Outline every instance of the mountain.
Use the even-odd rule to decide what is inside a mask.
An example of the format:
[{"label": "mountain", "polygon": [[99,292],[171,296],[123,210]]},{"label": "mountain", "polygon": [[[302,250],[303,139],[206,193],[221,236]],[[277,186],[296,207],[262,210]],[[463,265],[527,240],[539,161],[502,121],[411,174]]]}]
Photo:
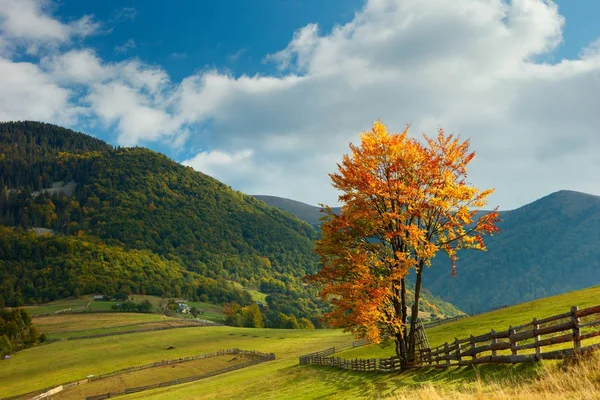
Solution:
[{"label": "mountain", "polygon": [[456,278],[451,276],[448,259],[444,257],[436,257],[429,271],[424,274],[424,285],[435,294],[468,312],[486,311],[490,308],[514,304],[588,287],[600,283],[600,197],[567,190],[554,193],[515,210],[501,212],[500,217],[503,221],[498,225],[503,230],[496,235],[485,239],[488,251],[484,252],[466,251],[459,253]]},{"label": "mountain", "polygon": [[[458,252],[457,277],[451,277],[450,260],[442,254],[433,259],[432,267],[424,273],[424,286],[442,299],[469,313],[484,311],[497,307],[514,304],[583,288],[600,283],[600,197],[572,191],[559,191],[515,210],[499,212],[502,221],[498,226],[503,230],[496,235],[485,239],[488,252],[468,251]],[[319,208],[291,200],[270,196],[255,196],[266,203],[291,213],[318,227]]]},{"label": "mountain", "polygon": [[[273,196],[261,195],[252,195],[256,198],[266,203],[267,205],[278,208],[293,215],[317,228],[321,224],[320,219],[324,214],[321,211],[321,207],[318,207],[290,199]],[[339,207],[333,208],[334,212],[339,212]]]},{"label": "mountain", "polygon": [[[230,287],[232,280],[248,287],[270,290],[272,311],[285,309],[285,313],[303,317],[314,317],[323,306],[316,300],[315,291],[305,286],[302,277],[317,270],[319,261],[313,251],[318,232],[307,223],[251,197],[235,191],[215,179],[174,162],[165,156],[143,148],[115,148],[95,138],[52,125],[33,122],[0,123],[0,225],[17,228],[14,236],[2,235],[0,244],[6,250],[0,259],[1,275],[0,298],[21,302],[41,302],[80,293],[127,290],[178,295],[221,303],[240,298]],[[93,263],[87,269],[75,264],[90,262],[74,250],[85,244],[97,248],[94,253],[108,262],[100,266]],[[53,261],[57,247],[68,247],[63,264],[69,266],[66,272],[56,273],[57,264]],[[31,228],[49,228],[58,237],[37,239],[26,233]],[[118,270],[139,262],[143,265],[142,274],[129,274]],[[152,276],[157,280],[154,288],[145,284]],[[80,237],[80,241],[59,239],[59,236]],[[110,275],[110,279],[96,279],[99,273]],[[83,273],[93,275],[88,280],[78,276]],[[223,287],[219,295],[214,286]],[[175,269],[171,275],[160,273]]]}]

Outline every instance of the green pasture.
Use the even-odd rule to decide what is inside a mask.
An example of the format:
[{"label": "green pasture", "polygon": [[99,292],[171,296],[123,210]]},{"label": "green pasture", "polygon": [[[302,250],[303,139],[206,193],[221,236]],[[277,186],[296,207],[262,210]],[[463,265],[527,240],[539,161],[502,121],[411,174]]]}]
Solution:
[{"label": "green pasture", "polygon": [[260,292],[256,290],[250,289],[245,290],[251,295],[252,299],[256,302],[261,302],[264,304],[266,304],[266,300],[267,294]]},{"label": "green pasture", "polygon": [[176,329],[71,341],[62,341],[32,348],[15,353],[12,359],[3,361],[0,370],[0,385],[4,396],[10,396],[67,382],[84,378],[89,375],[96,375],[114,371],[131,366],[146,364],[161,360],[184,357],[211,352],[221,349],[236,348],[266,352],[274,352],[279,359],[265,363],[288,367],[297,364],[297,357],[305,352],[350,343],[353,337],[336,330],[285,330],[224,327],[192,328]]},{"label": "green pasture", "polygon": [[[582,309],[600,304],[600,285],[589,288],[551,297],[536,300],[472,317],[465,318],[443,325],[427,329],[427,335],[431,346],[436,347],[446,342],[451,343],[457,338],[461,339],[470,336],[488,333],[492,328],[497,331],[506,330],[511,326],[518,326],[532,321],[534,317],[539,319],[567,312],[575,305]],[[372,358],[389,357],[395,354],[392,347],[382,348],[376,344],[346,351],[339,354],[340,357],[349,358]],[[569,347],[568,343],[555,348]]]},{"label": "green pasture", "polygon": [[62,334],[67,334],[65,336],[74,336],[70,334],[77,332],[82,335],[97,333],[96,330],[117,329],[125,329],[125,327],[130,327],[153,322],[178,321],[180,320],[171,318],[156,314],[128,313],[82,313],[80,314],[62,314],[38,317],[33,318],[33,323],[39,332],[43,332],[52,337]]},{"label": "green pasture", "polygon": [[30,315],[35,316],[45,314],[52,314],[63,311],[75,312],[84,311],[88,303],[92,302],[92,296],[86,296],[79,299],[61,300],[41,305],[21,307],[28,311]]},{"label": "green pasture", "polygon": [[225,355],[156,367],[116,375],[71,388],[51,397],[55,400],[72,400],[83,399],[89,396],[97,395],[110,392],[121,392],[128,388],[154,384],[194,376],[205,374],[213,371],[230,367],[252,360],[243,355]]},{"label": "green pasture", "polygon": [[[461,390],[490,382],[510,384],[531,380],[544,369],[553,367],[558,363],[546,361],[535,364],[499,365],[455,368],[440,370],[431,368],[393,374],[352,372],[326,367],[297,365],[299,355],[335,346],[339,347],[351,343],[353,337],[338,330],[286,330],[221,327],[201,327],[149,332],[75,341],[62,341],[17,352],[12,359],[3,361],[0,370],[0,386],[5,397],[70,381],[117,370],[134,365],[141,365],[164,359],[177,358],[229,348],[237,348],[275,353],[278,359],[241,370],[186,384],[129,395],[123,399],[182,399],[191,398],[248,399],[359,398],[384,398],[402,395],[415,388],[430,384],[450,390]],[[600,286],[531,302],[429,329],[428,334],[432,346],[473,334],[487,333],[492,328],[498,330],[531,321],[535,317],[541,318],[568,311],[573,304],[583,308],[597,304],[600,299]],[[346,358],[367,358],[386,357],[393,354],[392,348],[382,349],[378,346],[368,346],[337,354]]]}]

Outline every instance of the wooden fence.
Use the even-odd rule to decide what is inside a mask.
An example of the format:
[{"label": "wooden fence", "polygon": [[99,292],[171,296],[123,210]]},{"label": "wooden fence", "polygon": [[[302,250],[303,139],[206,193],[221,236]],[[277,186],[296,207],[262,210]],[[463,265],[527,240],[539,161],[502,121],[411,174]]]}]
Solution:
[{"label": "wooden fence", "polygon": [[[101,379],[130,372],[156,367],[181,363],[201,359],[225,355],[235,355],[242,354],[251,358],[248,362],[229,367],[194,377],[200,379],[256,364],[275,359],[274,353],[265,353],[234,348],[232,349],[225,349],[210,353],[205,353],[187,357],[167,360],[163,360],[148,364],[129,367],[119,370],[103,374],[95,375],[84,379],[73,381],[56,386],[47,387],[42,389],[9,397],[1,397],[2,400],[12,400],[24,398],[43,398],[45,393],[51,392],[60,387],[64,390],[77,386]],[[111,392],[109,397],[125,394],[125,392],[115,393]],[[190,377],[186,378],[178,379],[178,383],[184,383],[183,379],[190,379]],[[168,386],[165,382],[158,384],[159,385]],[[108,396],[110,393],[106,393],[98,396]],[[108,397],[98,397],[102,399]],[[172,385],[176,383],[169,383]]]},{"label": "wooden fence", "polygon": [[262,353],[254,351],[246,351],[238,349],[230,349],[238,351],[235,353],[228,353],[227,350],[222,354],[243,354],[255,358],[244,363],[243,363],[213,371],[200,375],[192,376],[154,384],[129,388],[118,392],[112,392],[86,397],[86,400],[100,400],[143,391],[153,389],[186,383],[199,380],[240,369],[275,359],[275,355],[272,353]]},{"label": "wooden fence", "polygon": [[234,348],[230,349],[219,350],[215,352],[199,354],[194,356],[185,357],[176,359],[163,360],[148,364],[137,366],[128,367],[123,369],[104,374],[100,374],[89,378],[89,381],[93,381],[121,374],[145,369],[177,364],[185,362],[225,355],[236,355],[240,354],[248,356],[254,359],[261,359],[269,357],[269,354],[254,351],[250,351]]},{"label": "wooden fence", "polygon": [[425,329],[430,328],[457,321],[464,318],[469,317],[469,315],[459,315],[457,316],[443,319],[431,321],[426,323],[423,323],[423,326]]},{"label": "wooden fence", "polygon": [[[534,318],[531,322],[518,326],[511,326],[506,330],[497,332],[493,330],[485,334],[461,339],[430,349],[425,349],[415,355],[414,367],[437,367],[442,368],[487,363],[516,363],[538,361],[544,359],[562,359],[590,351],[600,350],[600,343],[590,344],[589,339],[600,336],[600,305],[580,310],[573,306],[570,312],[541,319]],[[399,369],[400,363],[397,357],[364,360],[358,359],[350,360],[329,356],[335,352],[335,347],[324,351],[301,356],[299,360],[300,364],[324,365],[359,371],[370,371],[393,372]],[[548,346],[555,346],[549,351],[545,351]],[[572,343],[572,346],[565,347],[564,343]]]}]

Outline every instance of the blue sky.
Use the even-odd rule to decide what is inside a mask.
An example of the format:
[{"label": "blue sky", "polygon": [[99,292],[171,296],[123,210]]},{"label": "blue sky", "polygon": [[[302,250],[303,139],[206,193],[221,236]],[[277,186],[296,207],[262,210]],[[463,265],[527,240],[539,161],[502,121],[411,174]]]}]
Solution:
[{"label": "blue sky", "polygon": [[0,0],[0,120],[31,119],[56,123],[94,135],[116,145],[144,145],[217,178],[246,193],[279,195],[314,204],[337,202],[327,176],[353,141],[378,118],[396,132],[411,122],[411,134],[432,133],[440,127],[470,138],[477,155],[471,176],[476,186],[497,188],[492,201],[503,209],[515,208],[557,190],[566,188],[600,195],[600,143],[597,132],[600,121],[600,24],[600,2],[593,0],[568,1],[516,0],[508,3],[500,0],[311,0],[179,1],[175,3],[155,0],[134,1]]}]

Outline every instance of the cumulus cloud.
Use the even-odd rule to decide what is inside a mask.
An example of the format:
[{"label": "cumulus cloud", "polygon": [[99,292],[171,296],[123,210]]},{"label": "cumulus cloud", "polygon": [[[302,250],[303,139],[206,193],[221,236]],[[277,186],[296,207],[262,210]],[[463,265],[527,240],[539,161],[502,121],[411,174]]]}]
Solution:
[{"label": "cumulus cloud", "polygon": [[77,20],[68,23],[64,23],[54,18],[49,14],[54,4],[47,0],[0,0],[0,31],[5,43],[9,40],[13,48],[24,46],[29,53],[36,54],[43,48],[68,43],[74,38],[88,36],[97,32],[100,26],[90,15],[86,15]]},{"label": "cumulus cloud", "polygon": [[0,57],[0,120],[21,120],[30,119],[52,121],[65,124],[72,123],[77,113],[77,107],[69,106],[70,91],[60,86],[49,78],[38,66],[31,63],[23,62],[16,63]]},{"label": "cumulus cloud", "polygon": [[[504,209],[515,207],[562,188],[600,194],[599,126],[600,122],[600,39],[581,51],[579,58],[552,63],[538,61],[561,45],[564,20],[553,2],[541,0],[391,0],[369,0],[350,22],[325,32],[315,23],[297,29],[285,48],[265,56],[264,61],[278,66],[278,75],[237,76],[207,68],[174,83],[164,69],[133,58],[117,63],[104,62],[90,49],[73,49],[44,56],[38,65],[22,67],[6,58],[0,68],[22,77],[13,86],[4,86],[0,74],[0,95],[9,90],[18,101],[40,103],[26,113],[41,119],[66,119],[83,114],[117,131],[119,144],[130,145],[157,141],[179,147],[206,149],[183,162],[247,193],[280,195],[315,204],[321,202],[333,204],[338,200],[327,175],[348,149],[348,141],[358,141],[358,132],[370,128],[375,119],[382,119],[392,131],[401,131],[410,122],[412,135],[419,137],[422,131],[433,133],[441,126],[470,140],[477,155],[469,178],[478,186],[498,188],[493,201]],[[27,0],[33,14],[55,21],[43,29],[59,32],[69,26],[43,14],[46,2]],[[25,112],[8,102],[0,103],[0,118],[9,119]],[[48,85],[49,98],[34,98],[31,88],[38,84]],[[3,16],[0,49],[16,28],[7,29]],[[68,42],[73,32],[53,40]],[[49,97],[58,99],[56,108]]]}]

